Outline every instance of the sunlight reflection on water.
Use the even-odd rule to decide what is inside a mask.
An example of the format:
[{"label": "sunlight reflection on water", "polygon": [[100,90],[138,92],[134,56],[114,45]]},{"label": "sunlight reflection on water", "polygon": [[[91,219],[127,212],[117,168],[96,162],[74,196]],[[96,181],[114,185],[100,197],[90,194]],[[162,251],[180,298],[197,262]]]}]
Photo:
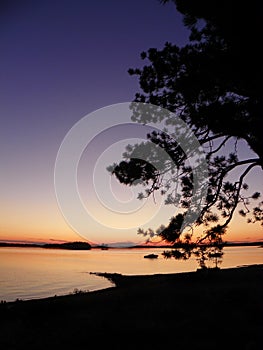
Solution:
[{"label": "sunlight reflection on water", "polygon": [[[87,251],[71,251],[55,249],[31,248],[4,248],[0,247],[0,300],[12,301],[18,299],[25,299],[38,298],[71,293],[75,290],[89,291],[106,288],[113,285],[107,279],[90,274],[90,272],[100,272],[119,273],[128,275],[137,274],[148,274],[171,273],[194,271],[198,268],[198,264],[194,258],[186,261],[177,261],[173,259],[166,259],[162,256],[163,248],[127,249],[110,249],[106,250],[94,249]],[[263,264],[263,249],[255,246],[248,247],[228,247],[224,249],[223,263],[220,268],[234,267],[242,265],[255,264]],[[144,254],[153,253],[158,254],[158,259],[145,259]]]}]

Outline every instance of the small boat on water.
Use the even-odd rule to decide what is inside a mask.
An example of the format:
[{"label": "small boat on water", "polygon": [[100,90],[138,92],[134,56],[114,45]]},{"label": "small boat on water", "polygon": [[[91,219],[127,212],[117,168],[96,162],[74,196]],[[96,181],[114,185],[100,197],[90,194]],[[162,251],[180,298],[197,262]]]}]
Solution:
[{"label": "small boat on water", "polygon": [[147,254],[149,255],[145,255],[144,258],[153,259],[159,258],[158,257],[158,255],[156,254]]}]

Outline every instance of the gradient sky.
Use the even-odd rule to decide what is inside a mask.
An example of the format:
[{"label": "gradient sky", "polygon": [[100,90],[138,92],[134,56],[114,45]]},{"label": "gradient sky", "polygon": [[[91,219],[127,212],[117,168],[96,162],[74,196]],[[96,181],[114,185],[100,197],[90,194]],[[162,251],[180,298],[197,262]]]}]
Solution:
[{"label": "gradient sky", "polygon": [[[188,41],[188,31],[182,26],[182,18],[172,4],[162,5],[156,0],[115,0],[111,1],[57,0],[33,1],[26,0],[22,1],[3,2],[0,8],[0,36],[1,48],[0,71],[0,115],[1,203],[0,240],[32,241],[69,240],[84,239],[68,223],[59,209],[54,188],[54,167],[58,150],[67,132],[82,118],[92,112],[113,104],[132,101],[139,88],[137,79],[127,73],[128,68],[141,67],[140,53],[151,47],[162,48],[166,40],[181,46]],[[119,229],[105,233],[103,227],[94,225],[87,228],[87,238],[93,241],[95,232],[99,242],[124,241],[138,241],[137,228],[124,231]],[[262,231],[259,225],[249,226],[238,218],[234,222],[230,231],[229,239],[238,240],[259,240],[262,236]],[[128,201],[133,194],[129,188],[125,190],[113,180],[112,185],[122,202]],[[172,212],[168,207],[166,213],[156,219],[157,226],[168,221]],[[254,184],[261,186],[262,176],[258,171],[253,178]],[[112,139],[113,135],[107,134],[108,141]],[[118,144],[116,148],[121,149],[124,144]],[[84,157],[88,157],[93,145]],[[102,154],[97,156],[105,157],[103,148]],[[103,143],[102,137],[97,144]],[[106,220],[113,220],[107,216]]]}]

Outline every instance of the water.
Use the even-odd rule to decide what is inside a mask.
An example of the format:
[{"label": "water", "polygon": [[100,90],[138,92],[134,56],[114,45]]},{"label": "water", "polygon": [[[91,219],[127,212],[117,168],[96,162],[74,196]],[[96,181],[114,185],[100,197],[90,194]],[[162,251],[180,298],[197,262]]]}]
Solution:
[{"label": "water", "polygon": [[[92,272],[100,272],[119,273],[127,275],[140,274],[174,273],[181,272],[195,271],[198,266],[195,258],[184,261],[177,261],[173,259],[164,259],[161,254],[164,248],[128,249],[111,249],[107,250],[93,249],[86,251],[72,251],[56,249],[30,248],[18,248],[0,247],[0,300],[13,301],[17,299],[25,300],[35,298],[40,298],[71,293],[78,291],[91,291],[105,288],[113,286],[108,280],[89,273]],[[263,264],[263,249],[255,246],[251,247],[228,247],[224,249],[224,258],[220,268],[234,267],[242,265],[259,264]],[[158,259],[144,259],[144,254],[155,253],[159,255]]]}]

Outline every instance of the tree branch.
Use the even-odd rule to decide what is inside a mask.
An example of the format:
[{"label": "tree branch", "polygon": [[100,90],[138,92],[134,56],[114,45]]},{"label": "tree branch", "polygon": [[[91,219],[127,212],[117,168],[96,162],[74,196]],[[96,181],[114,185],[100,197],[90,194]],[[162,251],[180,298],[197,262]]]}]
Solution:
[{"label": "tree branch", "polygon": [[212,149],[209,153],[209,157],[212,153],[213,154],[219,151],[232,136],[228,136],[224,138],[224,139],[216,149],[212,151]]},{"label": "tree branch", "polygon": [[218,133],[220,134],[215,134],[205,139],[201,140],[199,140],[200,144],[202,145],[206,143],[214,140],[225,136],[225,134],[223,133]]},{"label": "tree branch", "polygon": [[238,183],[238,188],[237,190],[235,199],[234,204],[231,210],[230,214],[228,218],[222,226],[223,228],[227,226],[232,219],[234,213],[239,202],[239,198],[240,192],[243,182],[244,178],[249,172],[253,167],[260,165],[259,163],[253,163],[251,164],[250,164],[240,177]]},{"label": "tree branch", "polygon": [[231,165],[222,171],[219,177],[219,182],[217,186],[217,190],[215,195],[213,201],[204,207],[200,216],[202,217],[202,215],[216,203],[218,199],[222,186],[222,185],[224,178],[228,172],[232,170],[236,167],[238,166],[247,164],[252,163],[251,165],[256,166],[254,165],[259,165],[259,161],[261,161],[257,158],[255,159],[251,159],[240,161],[236,163]]},{"label": "tree branch", "polygon": [[[253,167],[261,165],[260,164],[259,162],[255,162],[251,164],[250,164],[243,173],[240,177],[238,182],[238,186],[235,198],[234,204],[230,212],[228,219],[221,225],[220,226],[221,229],[226,228],[228,224],[229,224],[233,217],[233,215],[239,202],[239,198],[240,192],[243,182],[244,178],[249,172]],[[197,239],[197,244],[199,244],[208,238],[211,234],[208,232],[206,235],[198,240]]]}]

